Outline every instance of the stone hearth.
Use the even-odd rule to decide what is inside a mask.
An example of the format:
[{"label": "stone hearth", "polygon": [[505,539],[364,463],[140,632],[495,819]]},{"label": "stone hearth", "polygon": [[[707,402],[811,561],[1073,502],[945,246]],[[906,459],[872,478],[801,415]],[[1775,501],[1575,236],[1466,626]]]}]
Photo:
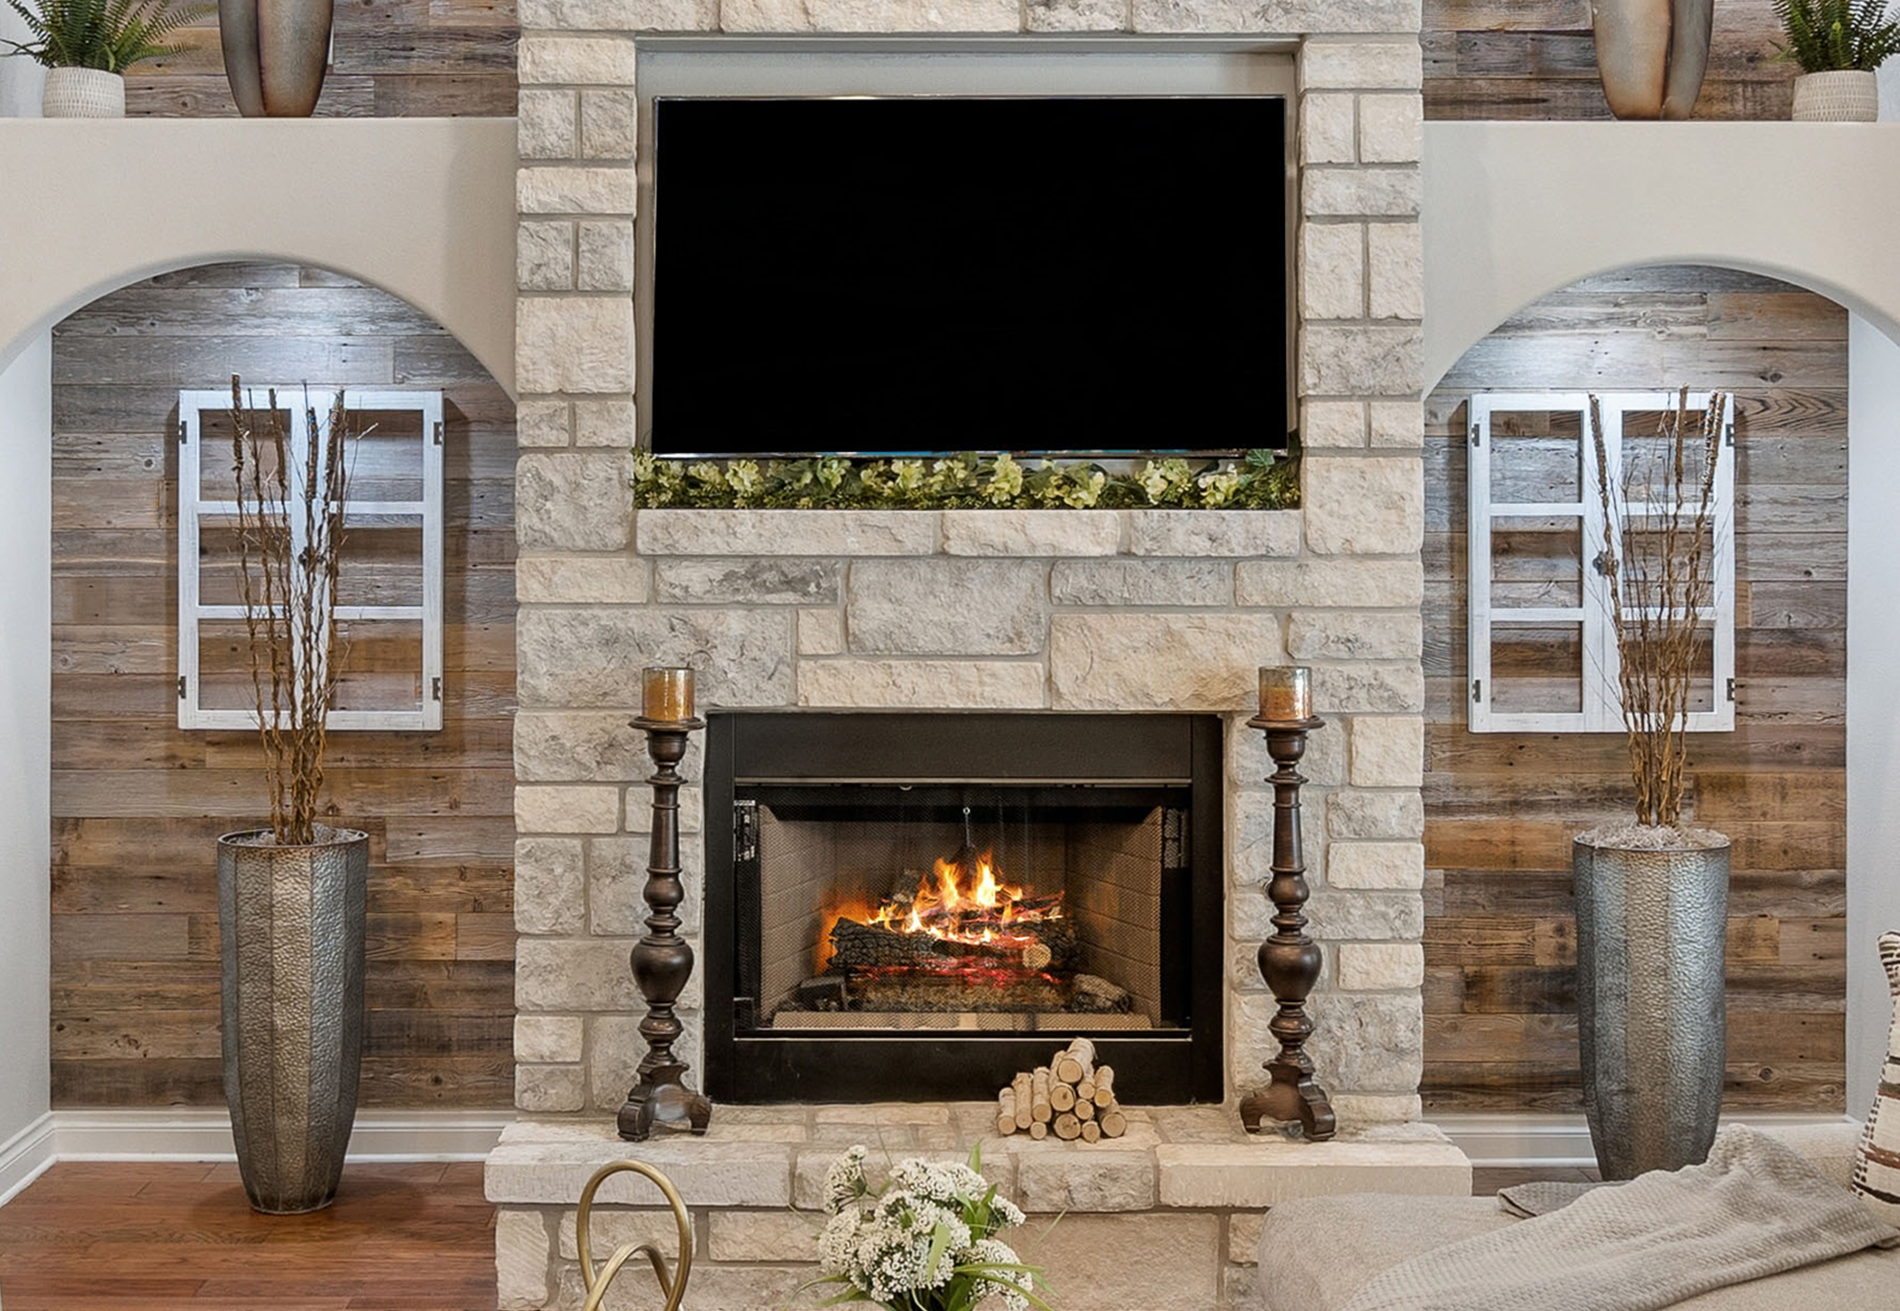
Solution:
[{"label": "stone hearth", "polygon": [[[1092,1145],[993,1137],[993,1103],[721,1108],[705,1140],[666,1139],[633,1148],[598,1120],[524,1122],[509,1129],[487,1165],[487,1194],[498,1207],[498,1257],[503,1307],[579,1306],[581,1284],[575,1242],[574,1200],[595,1168],[631,1154],[666,1171],[695,1215],[696,1254],[688,1298],[691,1306],[769,1309],[814,1305],[821,1295],[796,1291],[811,1280],[826,1170],[841,1150],[857,1142],[872,1148],[872,1163],[912,1155],[961,1160],[980,1143],[986,1175],[1032,1215],[1022,1241],[1050,1271],[1058,1304],[1146,1311],[1200,1311],[1236,1304],[1250,1285],[1263,1212],[1293,1197],[1369,1192],[1468,1195],[1472,1176],[1465,1157],[1429,1124],[1389,1125],[1362,1129],[1325,1144],[1298,1143],[1273,1134],[1248,1139],[1231,1113],[1211,1107],[1134,1110],[1124,1139]],[[670,1254],[677,1244],[673,1219],[645,1181],[622,1177],[603,1186],[593,1228],[596,1260],[626,1241],[651,1241]],[[651,1306],[651,1277],[643,1267],[629,1271],[608,1308]]]}]

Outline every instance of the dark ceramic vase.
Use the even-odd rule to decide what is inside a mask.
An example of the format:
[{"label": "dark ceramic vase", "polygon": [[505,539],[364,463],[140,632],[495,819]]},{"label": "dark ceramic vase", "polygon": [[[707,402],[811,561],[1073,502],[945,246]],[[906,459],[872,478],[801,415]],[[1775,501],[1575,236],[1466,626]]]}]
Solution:
[{"label": "dark ceramic vase", "polygon": [[1708,66],[1714,0],[1592,0],[1591,9],[1598,67],[1609,108],[1618,119],[1688,119],[1692,114]]},{"label": "dark ceramic vase", "polygon": [[218,0],[220,36],[226,75],[240,113],[245,116],[308,117],[313,113],[322,89],[327,68],[334,0]]}]

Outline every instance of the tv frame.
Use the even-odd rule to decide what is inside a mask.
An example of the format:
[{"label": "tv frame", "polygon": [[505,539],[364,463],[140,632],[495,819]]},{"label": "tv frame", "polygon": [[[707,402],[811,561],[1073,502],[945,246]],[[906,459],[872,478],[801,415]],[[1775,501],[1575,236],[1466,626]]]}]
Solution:
[{"label": "tv frame", "polygon": [[[1289,438],[1298,428],[1297,349],[1299,322],[1296,247],[1299,212],[1299,173],[1297,157],[1296,100],[1290,88],[1265,91],[1171,92],[1104,90],[1006,90],[990,92],[923,90],[852,92],[773,89],[744,94],[659,91],[640,97],[636,239],[635,310],[637,448],[650,450],[653,374],[655,230],[660,201],[655,178],[656,102],[669,99],[778,101],[792,99],[1115,100],[1272,99],[1282,102],[1284,225],[1284,369],[1285,431]],[[1039,447],[979,447],[975,453],[1096,460],[1112,464],[1154,457],[1223,458],[1239,456],[1246,447],[1202,447],[1111,450]],[[895,458],[906,455],[939,456],[952,453],[938,450],[891,453],[839,449],[792,451],[734,451],[710,449],[662,456],[669,461],[732,459],[801,459],[818,455],[851,458]],[[1260,444],[1283,449],[1285,440]]]}]

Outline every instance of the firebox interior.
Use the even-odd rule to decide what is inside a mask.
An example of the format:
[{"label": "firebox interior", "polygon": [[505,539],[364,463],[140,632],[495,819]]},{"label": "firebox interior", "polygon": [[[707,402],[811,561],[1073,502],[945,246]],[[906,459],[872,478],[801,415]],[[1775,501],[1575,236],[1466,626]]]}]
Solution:
[{"label": "firebox interior", "polygon": [[1221,819],[1222,728],[1217,716],[727,712],[710,715],[706,769],[707,1088],[733,1101],[850,1100],[875,1087],[888,1096],[894,1066],[919,1097],[983,1097],[1073,1034],[1090,1035],[1123,1077],[1145,1074],[1144,1101],[1219,1100],[1224,867]]}]

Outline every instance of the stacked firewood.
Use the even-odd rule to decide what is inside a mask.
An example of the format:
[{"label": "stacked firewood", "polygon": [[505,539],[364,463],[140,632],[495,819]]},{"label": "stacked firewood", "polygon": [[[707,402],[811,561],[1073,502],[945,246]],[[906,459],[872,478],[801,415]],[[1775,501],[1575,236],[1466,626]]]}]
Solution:
[{"label": "stacked firewood", "polygon": [[1019,1075],[998,1093],[997,1130],[1005,1136],[1023,1131],[1039,1141],[1052,1134],[1065,1141],[1080,1140],[1091,1143],[1124,1135],[1127,1120],[1116,1098],[1113,1066],[1096,1063],[1094,1043],[1080,1036],[1053,1056],[1050,1063]]}]

